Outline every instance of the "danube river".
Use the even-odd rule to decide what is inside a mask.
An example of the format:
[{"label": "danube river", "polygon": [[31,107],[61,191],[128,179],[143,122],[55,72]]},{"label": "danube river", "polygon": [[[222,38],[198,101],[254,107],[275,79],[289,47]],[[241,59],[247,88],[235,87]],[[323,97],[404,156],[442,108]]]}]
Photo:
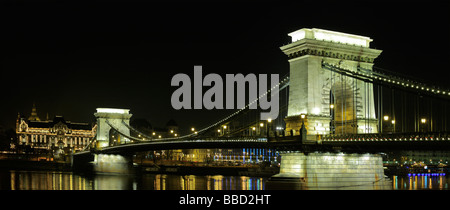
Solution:
[{"label": "danube river", "polygon": [[267,178],[240,176],[228,176],[214,175],[210,176],[155,174],[129,175],[100,175],[84,176],[69,172],[47,171],[0,171],[0,190],[264,190]]},{"label": "danube river", "polygon": [[[258,177],[213,175],[209,176],[185,175],[153,174],[129,175],[100,175],[86,176],[75,174],[71,172],[47,171],[0,171],[0,190],[266,190],[266,184],[269,178]],[[435,176],[423,175],[421,176],[392,176],[388,178],[392,181],[392,189],[397,190],[449,190],[450,176]]]}]

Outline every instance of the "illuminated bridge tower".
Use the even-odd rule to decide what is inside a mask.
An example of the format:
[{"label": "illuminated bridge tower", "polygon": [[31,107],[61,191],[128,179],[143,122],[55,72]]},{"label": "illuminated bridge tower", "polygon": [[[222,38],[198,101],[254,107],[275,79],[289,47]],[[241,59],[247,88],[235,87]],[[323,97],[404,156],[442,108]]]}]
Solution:
[{"label": "illuminated bridge tower", "polygon": [[[356,72],[358,67],[372,70],[373,62],[380,54],[382,50],[371,49],[368,44],[373,40],[367,37],[319,29],[308,29],[304,28],[288,34],[292,39],[292,43],[279,48],[288,56],[290,65],[290,77],[288,115],[285,119],[286,125],[286,135],[299,135],[302,122],[306,125],[307,135],[329,134],[378,133],[375,111],[373,89],[372,84],[336,73],[322,68],[323,62]],[[304,119],[300,118],[303,113],[306,117]]]},{"label": "illuminated bridge tower", "polygon": [[117,144],[122,144],[130,140],[120,135],[116,136],[116,142],[113,142],[113,139],[109,138],[112,130],[111,125],[121,133],[125,135],[130,136],[130,132],[129,128],[122,123],[124,122],[129,126],[129,121],[132,115],[129,113],[129,109],[123,109],[101,108],[96,108],[97,112],[94,114],[97,119],[97,147],[99,148],[106,147],[114,143]]}]

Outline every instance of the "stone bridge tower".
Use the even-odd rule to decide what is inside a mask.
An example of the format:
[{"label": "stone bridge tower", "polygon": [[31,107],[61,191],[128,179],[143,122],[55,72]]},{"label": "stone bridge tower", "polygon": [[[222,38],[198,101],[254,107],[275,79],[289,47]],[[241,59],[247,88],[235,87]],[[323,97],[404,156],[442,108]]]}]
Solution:
[{"label": "stone bridge tower", "polygon": [[[97,119],[97,147],[100,148],[108,146],[112,143],[110,137],[110,132],[111,128],[110,124],[115,128],[121,133],[125,135],[130,136],[130,131],[128,127],[122,123],[122,121],[129,125],[129,121],[132,115],[129,113],[129,109],[124,109],[102,108],[96,108],[97,112],[94,114]],[[122,144],[130,140],[123,137],[123,139],[119,139],[117,143]],[[109,124],[106,122],[108,120]]]},{"label": "stone bridge tower", "polygon": [[[381,50],[371,49],[368,44],[373,40],[367,37],[313,28],[309,29],[304,28],[288,34],[293,42],[280,48],[289,58],[290,70],[290,77],[288,115],[285,119],[286,125],[286,135],[298,135],[303,122],[306,127],[308,135],[344,134],[365,133],[378,133],[377,121],[375,113],[373,85],[353,78],[335,73],[322,67],[322,63],[332,64],[356,72],[358,67],[372,70],[374,59],[380,55]],[[304,119],[300,118],[301,113],[305,115]]]}]

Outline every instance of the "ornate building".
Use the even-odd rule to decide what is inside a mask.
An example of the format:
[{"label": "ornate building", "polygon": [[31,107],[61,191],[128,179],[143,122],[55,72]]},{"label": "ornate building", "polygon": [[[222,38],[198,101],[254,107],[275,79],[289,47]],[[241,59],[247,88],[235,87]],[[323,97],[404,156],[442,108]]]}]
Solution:
[{"label": "ornate building", "polygon": [[67,152],[81,150],[87,146],[95,135],[97,126],[87,123],[76,123],[67,121],[61,116],[56,116],[50,121],[47,114],[47,118],[44,122],[38,117],[35,105],[33,104],[31,115],[28,119],[18,114],[16,123],[17,145],[20,147],[26,147],[28,146],[36,150],[59,151],[60,154],[62,151]]}]

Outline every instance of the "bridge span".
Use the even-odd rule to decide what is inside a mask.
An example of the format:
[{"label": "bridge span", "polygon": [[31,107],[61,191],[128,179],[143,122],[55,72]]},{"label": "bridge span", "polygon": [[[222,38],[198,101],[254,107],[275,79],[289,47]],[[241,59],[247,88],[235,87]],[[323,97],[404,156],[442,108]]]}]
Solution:
[{"label": "bridge span", "polygon": [[265,148],[269,146],[267,138],[250,139],[226,138],[228,139],[188,139],[153,141],[144,142],[136,143],[122,144],[103,148],[99,150],[89,151],[85,151],[73,154],[76,155],[80,155],[92,152],[96,153],[113,154],[119,154],[139,152],[143,151],[158,150],[185,149],[196,149],[219,148],[243,148],[247,147],[258,148]]},{"label": "bridge span", "polygon": [[[448,124],[450,114],[449,109],[450,89],[422,82],[411,77],[382,69],[374,66],[374,61],[382,51],[370,47],[371,38],[318,29],[302,29],[290,34],[293,42],[280,48],[288,57],[290,72],[277,84],[266,91],[237,111],[216,122],[183,136],[174,133],[164,137],[156,137],[131,127],[129,121],[131,115],[127,109],[98,108],[96,114],[98,130],[96,137],[91,142],[90,148],[74,154],[72,158],[87,162],[94,156],[100,154],[114,154],[128,156],[137,152],[159,150],[223,148],[268,148],[280,151],[319,152],[376,153],[410,150],[450,150],[450,139]],[[277,119],[259,119],[258,109],[251,109],[252,103],[257,103],[271,93],[274,88],[278,91],[282,105],[278,106],[280,115]],[[115,142],[110,136],[112,131],[120,136],[120,142]],[[343,42],[351,40],[358,42]]]},{"label": "bridge span", "polygon": [[[308,139],[302,139],[301,136],[248,138],[227,137],[217,138],[181,139],[159,140],[122,144],[96,149],[87,150],[73,154],[73,161],[81,160],[85,162],[92,161],[95,154],[115,154],[127,156],[131,156],[137,152],[161,150],[192,149],[226,149],[249,148],[257,148],[274,149],[281,152],[295,151],[299,151],[307,153],[316,151],[329,152],[370,153],[375,154],[395,151],[416,150],[420,151],[429,150],[450,151],[450,134],[446,133],[424,133],[419,135],[416,133],[406,133],[402,134],[396,133],[394,134],[369,134],[347,135],[308,136]],[[307,140],[313,137],[320,140]]]}]

